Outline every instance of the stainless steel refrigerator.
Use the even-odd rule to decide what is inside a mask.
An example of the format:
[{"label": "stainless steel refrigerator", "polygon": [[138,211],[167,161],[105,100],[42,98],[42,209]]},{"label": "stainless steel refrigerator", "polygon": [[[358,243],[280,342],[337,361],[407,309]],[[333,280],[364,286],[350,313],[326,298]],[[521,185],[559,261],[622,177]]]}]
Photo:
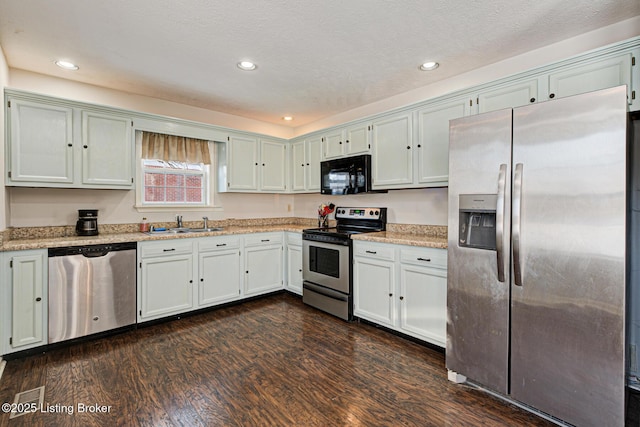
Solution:
[{"label": "stainless steel refrigerator", "polygon": [[464,378],[564,421],[579,426],[624,425],[625,390],[625,308],[627,196],[627,103],[625,86],[586,94],[453,120],[450,125],[448,249],[448,308],[446,362],[451,378]]}]

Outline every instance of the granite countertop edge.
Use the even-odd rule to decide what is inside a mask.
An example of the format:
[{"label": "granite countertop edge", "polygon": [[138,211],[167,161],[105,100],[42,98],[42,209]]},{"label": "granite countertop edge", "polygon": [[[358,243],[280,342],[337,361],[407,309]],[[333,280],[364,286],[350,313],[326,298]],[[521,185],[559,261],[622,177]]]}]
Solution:
[{"label": "granite countertop edge", "polygon": [[[222,230],[209,232],[185,233],[150,234],[139,232],[122,232],[102,233],[96,236],[35,237],[10,239],[6,232],[4,238],[0,244],[0,252],[53,248],[60,247],[148,241],[155,241],[190,238],[197,238],[281,231],[300,233],[307,228],[314,228],[307,221],[299,221],[303,223],[277,224],[256,224],[224,226]],[[353,240],[358,240],[394,244],[443,249],[447,249],[446,227],[394,224],[386,231],[353,235]]]}]

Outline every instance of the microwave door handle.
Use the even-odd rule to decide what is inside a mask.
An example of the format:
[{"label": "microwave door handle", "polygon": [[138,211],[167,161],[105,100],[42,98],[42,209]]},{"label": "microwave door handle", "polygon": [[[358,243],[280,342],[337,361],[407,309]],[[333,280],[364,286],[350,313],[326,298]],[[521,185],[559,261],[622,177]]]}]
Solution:
[{"label": "microwave door handle", "polygon": [[505,281],[505,276],[504,247],[503,243],[504,233],[504,221],[506,178],[507,165],[505,164],[501,164],[499,169],[497,202],[496,209],[496,247],[497,271],[498,281],[504,283]]},{"label": "microwave door handle", "polygon": [[512,212],[512,233],[513,255],[514,284],[518,286],[522,286],[521,245],[521,223],[523,170],[523,163],[518,163],[515,167]]}]

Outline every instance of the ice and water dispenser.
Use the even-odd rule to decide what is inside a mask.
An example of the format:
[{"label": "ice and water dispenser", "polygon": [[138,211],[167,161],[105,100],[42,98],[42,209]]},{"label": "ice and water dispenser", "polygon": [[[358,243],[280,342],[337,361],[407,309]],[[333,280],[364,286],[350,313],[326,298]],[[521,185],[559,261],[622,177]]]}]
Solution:
[{"label": "ice and water dispenser", "polygon": [[496,250],[496,214],[497,194],[460,194],[459,199],[459,246],[481,249]]}]

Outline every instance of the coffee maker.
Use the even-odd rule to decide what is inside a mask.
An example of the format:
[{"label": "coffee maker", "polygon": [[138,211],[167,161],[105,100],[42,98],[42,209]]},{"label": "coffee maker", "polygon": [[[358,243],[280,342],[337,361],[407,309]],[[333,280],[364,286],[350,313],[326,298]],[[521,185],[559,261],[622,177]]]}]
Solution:
[{"label": "coffee maker", "polygon": [[98,235],[98,227],[97,220],[98,210],[78,210],[79,218],[76,224],[76,232],[78,236],[91,236]]}]

